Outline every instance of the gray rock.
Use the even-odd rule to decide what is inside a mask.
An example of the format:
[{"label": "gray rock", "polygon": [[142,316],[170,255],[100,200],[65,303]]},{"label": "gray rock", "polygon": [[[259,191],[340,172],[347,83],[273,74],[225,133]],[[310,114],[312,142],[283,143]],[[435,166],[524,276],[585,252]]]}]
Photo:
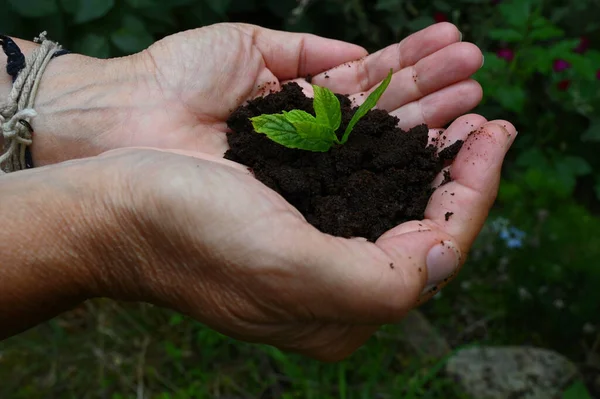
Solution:
[{"label": "gray rock", "polygon": [[575,365],[563,356],[548,350],[529,347],[480,347],[462,350],[450,358],[446,365],[446,373],[461,385],[463,390],[475,398],[480,399],[549,399],[560,397],[563,390],[575,377],[578,372]]}]

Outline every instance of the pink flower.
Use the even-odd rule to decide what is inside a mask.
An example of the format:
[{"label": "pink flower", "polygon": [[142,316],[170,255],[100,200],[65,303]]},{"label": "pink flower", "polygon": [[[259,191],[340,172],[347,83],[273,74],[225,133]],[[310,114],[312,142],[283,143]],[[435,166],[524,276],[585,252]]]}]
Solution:
[{"label": "pink flower", "polygon": [[560,81],[557,85],[558,90],[563,91],[565,91],[570,87],[571,81],[567,79]]},{"label": "pink flower", "polygon": [[553,64],[553,68],[555,72],[561,72],[566,70],[570,68],[571,66],[571,64],[565,60],[561,59],[556,59]]},{"label": "pink flower", "polygon": [[582,54],[586,52],[588,49],[590,44],[589,39],[585,36],[581,36],[580,39],[580,41],[578,45],[574,50],[574,52]]},{"label": "pink flower", "polygon": [[443,22],[447,22],[448,20],[448,18],[444,13],[440,12],[436,12],[433,17],[436,22],[438,23]]},{"label": "pink flower", "polygon": [[503,48],[498,50],[497,49],[496,55],[500,58],[504,59],[509,62],[511,62],[514,58],[514,51],[511,49],[507,48]]}]

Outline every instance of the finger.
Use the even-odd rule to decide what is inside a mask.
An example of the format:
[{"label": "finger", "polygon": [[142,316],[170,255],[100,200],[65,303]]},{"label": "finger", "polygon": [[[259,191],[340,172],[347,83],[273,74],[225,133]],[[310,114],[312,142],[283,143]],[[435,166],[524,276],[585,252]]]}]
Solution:
[{"label": "finger", "polygon": [[[482,65],[483,56],[480,50],[475,45],[468,43],[455,43],[419,60],[415,65],[409,66],[395,73],[388,88],[378,102],[377,107],[389,111],[399,108],[405,104],[418,100],[430,94],[471,77]],[[370,90],[355,94],[350,97],[356,105],[361,105],[376,87]]]},{"label": "finger", "polygon": [[422,124],[433,127],[443,126],[452,120],[470,111],[476,107],[482,99],[483,93],[481,86],[475,80],[466,80],[440,90],[424,97],[419,100],[409,103],[389,113],[399,119],[399,127],[403,129],[409,129],[415,126]]},{"label": "finger", "polygon": [[267,67],[279,80],[292,79],[316,74],[333,67],[350,61],[359,59],[367,55],[367,51],[359,46],[341,41],[324,38],[310,34],[283,32],[246,24],[235,24],[236,27],[252,38],[253,44],[260,50]]},{"label": "finger", "polygon": [[343,239],[316,232],[306,233],[306,228],[296,228],[293,239],[296,245],[285,250],[297,260],[297,280],[301,287],[296,290],[301,296],[303,305],[312,318],[324,322],[343,324],[373,325],[397,322],[416,305],[424,289],[449,277],[459,265],[460,255],[450,236],[437,228],[421,229],[399,232],[389,231],[375,243]]},{"label": "finger", "polygon": [[[487,122],[486,118],[477,114],[467,114],[458,118],[446,129],[430,129],[429,132],[430,144],[435,145],[438,149],[438,153],[460,140],[465,141],[468,135],[472,132]],[[440,174],[436,180],[440,180],[438,182],[434,182],[433,186],[438,186],[443,179],[443,174]]]},{"label": "finger", "polygon": [[[442,126],[475,108],[481,101],[483,94],[482,89],[478,82],[471,80],[466,80],[442,89],[419,100],[406,104],[398,109],[390,112],[391,115],[398,117],[399,121],[398,125],[401,129],[408,130],[415,126],[423,124],[433,127]],[[312,87],[305,80],[295,80],[301,86],[305,95],[312,98],[314,94]]]},{"label": "finger", "polygon": [[[430,143],[434,145],[438,148],[438,153],[451,146],[459,140],[464,141],[470,133],[486,123],[487,121],[484,117],[476,114],[471,114],[460,117],[452,123],[448,129],[430,129],[429,133],[430,139]],[[447,277],[442,272],[437,272],[437,276],[430,274],[428,277],[428,284],[419,300],[419,304],[426,302],[453,279],[456,275],[456,272]],[[439,226],[432,227],[428,221],[411,221],[396,227],[388,233],[397,235],[412,231],[427,231]],[[445,173],[440,173],[433,183],[432,187],[438,187],[446,177]],[[453,197],[454,193],[443,193],[442,195]],[[445,168],[444,172],[448,170],[450,168]],[[448,216],[444,213],[444,219]],[[448,214],[449,217],[453,216]]]},{"label": "finger", "polygon": [[467,137],[455,160],[450,167],[450,174],[452,181],[438,188],[433,194],[425,213],[427,223],[432,224],[441,228],[455,239],[464,254],[468,251],[481,229],[497,194],[500,178],[501,169],[505,155],[515,138],[517,133],[513,125],[505,121],[497,120],[486,123],[478,128]]},{"label": "finger", "polygon": [[391,68],[395,72],[415,64],[421,59],[428,56],[445,47],[460,41],[461,34],[455,26],[449,23],[439,23],[426,28],[407,37],[399,43],[387,47],[365,58],[357,59],[328,71],[317,75],[313,79],[314,84],[327,87],[333,91],[344,94],[365,92],[381,82],[388,74]]}]

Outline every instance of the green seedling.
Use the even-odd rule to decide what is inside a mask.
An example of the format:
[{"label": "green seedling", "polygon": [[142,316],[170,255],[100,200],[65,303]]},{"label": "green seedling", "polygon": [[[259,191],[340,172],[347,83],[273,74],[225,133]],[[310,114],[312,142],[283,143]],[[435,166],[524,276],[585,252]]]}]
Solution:
[{"label": "green seedling", "polygon": [[393,73],[391,69],[385,80],[370,94],[362,105],[357,109],[340,140],[336,133],[340,126],[342,118],[340,102],[331,90],[313,84],[314,94],[313,104],[316,116],[301,110],[284,111],[279,114],[264,114],[250,119],[255,131],[264,134],[273,141],[286,147],[317,152],[326,152],[334,145],[342,145],[346,143],[350,134],[359,120],[363,117],[376,105],[380,98],[391,82]]}]

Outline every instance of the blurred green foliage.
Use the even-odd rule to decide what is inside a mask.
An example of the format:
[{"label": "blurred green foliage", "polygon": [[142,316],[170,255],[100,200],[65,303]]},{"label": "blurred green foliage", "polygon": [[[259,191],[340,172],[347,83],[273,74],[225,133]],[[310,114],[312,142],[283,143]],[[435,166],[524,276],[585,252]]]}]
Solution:
[{"label": "blurred green foliage", "polygon": [[[423,309],[455,347],[472,343],[533,344],[558,350],[583,366],[600,353],[600,156],[600,0],[582,0],[568,3],[556,0],[436,0],[428,2],[403,0],[313,0],[301,11],[297,0],[5,0],[0,17],[0,31],[17,37],[32,38],[43,30],[71,50],[100,58],[119,56],[142,50],[154,41],[174,32],[224,21],[253,23],[276,29],[310,32],[361,44],[372,51],[401,40],[404,36],[438,21],[450,21],[462,29],[464,40],[476,43],[485,53],[485,65],[474,77],[482,83],[485,95],[478,112],[490,119],[507,119],[516,125],[520,135],[506,161],[498,202],[459,279]],[[426,360],[404,352],[396,326],[388,326],[352,358],[335,366],[319,364],[266,347],[241,344],[217,334],[186,318],[147,306],[126,307],[92,303],[83,308],[81,316],[71,314],[0,345],[0,381],[1,398],[130,398],[145,392],[151,398],[313,398],[465,398],[450,382],[437,375],[443,361]],[[564,396],[586,398],[583,384],[575,384]]]}]

